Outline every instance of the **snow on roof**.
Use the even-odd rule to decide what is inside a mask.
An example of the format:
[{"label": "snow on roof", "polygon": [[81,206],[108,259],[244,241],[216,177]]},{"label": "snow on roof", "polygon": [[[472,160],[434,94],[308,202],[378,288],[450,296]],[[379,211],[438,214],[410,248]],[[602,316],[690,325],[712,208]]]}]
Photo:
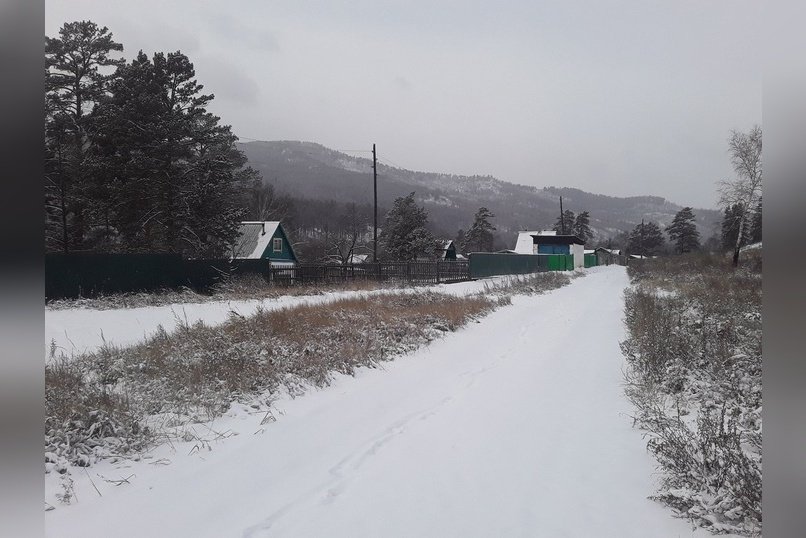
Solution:
[{"label": "snow on roof", "polygon": [[367,262],[369,255],[370,254],[353,254],[349,257],[348,262],[351,263],[363,263]]},{"label": "snow on roof", "polygon": [[453,240],[441,240],[439,241],[440,247],[441,249],[446,250],[450,247],[453,242]]},{"label": "snow on roof", "polygon": [[595,250],[593,249],[585,249],[584,252],[584,254],[591,254],[595,253]]},{"label": "snow on roof", "polygon": [[233,258],[240,259],[260,259],[275,232],[280,225],[280,221],[245,221],[241,223],[238,232],[238,238],[234,247]]}]

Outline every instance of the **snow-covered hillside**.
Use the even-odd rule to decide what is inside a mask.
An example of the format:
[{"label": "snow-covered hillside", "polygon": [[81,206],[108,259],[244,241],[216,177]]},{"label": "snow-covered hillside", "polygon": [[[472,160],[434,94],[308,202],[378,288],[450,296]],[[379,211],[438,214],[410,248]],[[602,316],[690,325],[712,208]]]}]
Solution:
[{"label": "snow-covered hillside", "polygon": [[[353,377],[338,377],[331,386],[296,399],[284,398],[275,403],[274,423],[242,406],[234,406],[226,416],[200,428],[186,442],[160,447],[141,462],[103,462],[73,476],[77,502],[45,513],[48,537],[125,537],[402,536],[479,537],[499,536],[644,537],[709,536],[672,516],[669,510],[647,499],[653,492],[654,465],[639,432],[631,427],[630,408],[622,392],[622,294],[628,282],[624,267],[596,267],[568,286],[543,295],[513,297],[513,303],[415,353]],[[59,485],[51,472],[46,492],[50,502]]]}]

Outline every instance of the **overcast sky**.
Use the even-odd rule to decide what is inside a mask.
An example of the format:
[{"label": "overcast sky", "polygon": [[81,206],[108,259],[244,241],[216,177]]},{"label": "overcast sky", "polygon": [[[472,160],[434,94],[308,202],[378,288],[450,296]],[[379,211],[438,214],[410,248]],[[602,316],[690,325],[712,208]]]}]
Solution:
[{"label": "overcast sky", "polygon": [[335,149],[369,149],[376,142],[380,158],[408,169],[465,174],[490,174],[507,181],[538,186],[569,186],[607,195],[660,195],[682,205],[716,207],[715,181],[732,176],[726,149],[730,129],[744,130],[761,121],[761,2],[744,0],[671,0],[661,1],[572,0],[507,2],[370,0],[309,2],[301,0],[49,0],[46,5],[46,33],[53,37],[64,22],[87,19],[109,27],[129,60],[141,49],[146,52],[182,50],[195,65],[198,80],[216,97],[210,108],[242,138],[313,141]]}]

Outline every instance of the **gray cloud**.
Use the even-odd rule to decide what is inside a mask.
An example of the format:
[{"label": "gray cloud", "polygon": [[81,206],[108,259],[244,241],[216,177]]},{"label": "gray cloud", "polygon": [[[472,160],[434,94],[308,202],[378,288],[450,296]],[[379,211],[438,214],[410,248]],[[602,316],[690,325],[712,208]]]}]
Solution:
[{"label": "gray cloud", "polygon": [[[229,62],[216,57],[201,57],[194,65],[198,79],[204,83],[204,91],[214,93],[216,100],[222,99],[240,105],[254,106],[258,104],[258,98],[260,94],[260,88],[256,81]],[[222,118],[228,123],[230,119]]]},{"label": "gray cloud", "polygon": [[113,4],[102,0],[48,0],[45,31],[52,36],[64,21],[88,18],[107,25],[125,45],[127,58],[137,50],[184,50],[196,64],[199,81],[218,96],[211,107],[240,135],[258,138],[311,140],[336,148],[378,146],[379,153],[402,166],[420,170],[489,174],[522,184],[570,186],[614,196],[655,194],[685,205],[712,207],[716,204],[716,181],[732,175],[725,144],[731,129],[747,129],[761,119],[761,43],[757,28],[761,7],[753,0],[680,1],[655,3],[609,0],[538,3],[526,0],[491,3],[471,0],[415,4],[401,0],[335,0],[324,3],[241,1],[235,8],[213,0],[176,1],[152,0]]},{"label": "gray cloud", "polygon": [[411,85],[409,81],[405,77],[397,76],[392,81],[395,87],[401,90],[407,90],[411,89]]},{"label": "gray cloud", "polygon": [[219,13],[207,19],[209,25],[212,30],[223,38],[229,43],[241,43],[254,50],[263,51],[278,51],[280,48],[276,37],[266,28],[255,27],[250,24],[238,20],[231,15],[227,14]]}]

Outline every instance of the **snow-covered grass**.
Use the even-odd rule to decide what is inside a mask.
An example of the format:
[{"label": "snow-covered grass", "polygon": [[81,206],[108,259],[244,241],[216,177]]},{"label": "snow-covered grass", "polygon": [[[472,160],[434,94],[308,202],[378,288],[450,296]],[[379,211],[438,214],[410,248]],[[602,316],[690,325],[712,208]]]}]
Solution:
[{"label": "snow-covered grass", "polygon": [[259,286],[250,296],[247,288],[236,298],[222,299],[218,297],[198,303],[188,303],[180,302],[148,306],[95,309],[87,305],[56,309],[47,307],[45,311],[45,335],[43,353],[46,362],[65,359],[100,350],[108,345],[119,346],[133,345],[162,331],[171,332],[184,325],[192,325],[199,321],[211,326],[226,322],[233,313],[247,317],[260,310],[271,310],[306,304],[313,305],[341,299],[391,293],[416,293],[422,291],[433,291],[458,296],[472,295],[484,291],[485,287],[510,280],[510,277],[494,277],[473,281],[414,287],[381,287],[368,290],[356,289],[338,289],[328,290],[312,287],[285,288],[286,295],[263,297]]},{"label": "snow-covered grass", "polygon": [[492,295],[524,294],[530,295],[543,293],[566,285],[570,283],[571,279],[584,275],[583,271],[572,272],[545,272],[532,274],[518,275],[510,275],[501,279],[488,281],[484,283],[484,295]]},{"label": "snow-covered grass", "polygon": [[649,436],[648,447],[663,468],[663,481],[656,497],[674,508],[682,515],[716,533],[729,532],[753,536],[761,533],[761,436],[762,420],[761,347],[762,341],[760,264],[746,263],[735,271],[723,256],[702,254],[648,260],[629,268],[635,286],[626,293],[625,318],[630,337],[621,344],[628,361],[627,393],[637,408],[636,422]]},{"label": "snow-covered grass", "polygon": [[269,311],[259,310],[249,318],[234,314],[223,324],[211,327],[201,322],[181,326],[171,334],[162,330],[139,345],[127,347],[105,346],[98,351],[55,362],[46,365],[46,448],[49,470],[63,471],[66,463],[87,467],[99,458],[134,453],[168,438],[182,437],[185,425],[215,419],[235,401],[250,401],[260,395],[269,400],[281,385],[291,392],[303,385],[326,386],[334,372],[352,374],[358,366],[372,366],[414,349],[510,301],[508,297],[491,300],[480,296],[462,297],[429,292],[346,298],[315,305],[300,305]]}]

